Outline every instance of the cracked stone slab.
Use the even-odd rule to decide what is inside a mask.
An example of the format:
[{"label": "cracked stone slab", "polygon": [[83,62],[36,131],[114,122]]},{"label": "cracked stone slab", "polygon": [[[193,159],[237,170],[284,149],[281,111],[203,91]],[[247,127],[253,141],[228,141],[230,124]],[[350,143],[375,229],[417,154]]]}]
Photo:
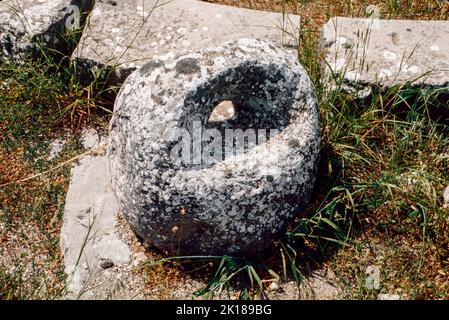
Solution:
[{"label": "cracked stone slab", "polygon": [[338,79],[342,78],[347,85],[346,89],[360,90],[367,84],[383,87],[387,87],[411,81],[414,85],[434,87],[449,86],[449,21],[419,21],[370,19],[334,17],[328,21],[322,29],[321,42],[321,47],[325,52],[324,68],[325,72],[325,79],[334,84],[333,75]]},{"label": "cracked stone slab", "polygon": [[109,82],[121,82],[134,70],[157,56],[170,53],[183,54],[219,45],[225,42],[242,38],[257,38],[265,40],[270,40],[282,45],[296,47],[298,42],[299,36],[300,17],[298,16],[244,9],[214,4],[193,0],[174,0],[170,2],[151,0],[106,1],[100,0],[96,3],[80,42],[72,57],[76,60],[81,61],[81,69],[88,70],[100,66],[114,67],[118,72],[117,78]]},{"label": "cracked stone slab", "polygon": [[[61,237],[61,249],[64,255],[65,271],[68,276],[67,285],[67,298],[75,298],[81,296],[88,298],[92,298],[92,291],[91,284],[107,286],[112,290],[120,285],[119,281],[124,281],[117,278],[111,279],[108,269],[112,267],[125,268],[129,266],[131,253],[130,249],[118,236],[115,229],[118,210],[118,204],[112,191],[106,156],[92,156],[88,155],[81,159],[79,163],[73,167],[71,181],[67,195]],[[104,292],[109,292],[105,288]]]},{"label": "cracked stone slab", "polygon": [[94,2],[93,0],[0,0],[0,57],[16,60],[21,60],[30,54],[37,54],[38,48],[48,48],[61,53],[70,55],[74,48],[77,36],[85,20],[86,13],[91,10]]}]

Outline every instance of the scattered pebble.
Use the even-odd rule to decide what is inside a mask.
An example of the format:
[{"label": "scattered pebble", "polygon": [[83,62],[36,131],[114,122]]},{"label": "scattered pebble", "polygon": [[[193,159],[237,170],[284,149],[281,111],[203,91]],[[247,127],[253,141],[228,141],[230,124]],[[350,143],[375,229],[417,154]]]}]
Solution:
[{"label": "scattered pebble", "polygon": [[103,143],[103,138],[100,133],[96,130],[92,128],[90,128],[84,130],[81,135],[81,140],[82,144],[85,149],[91,149],[99,146],[102,141]]},{"label": "scattered pebble", "polygon": [[271,291],[278,291],[280,287],[279,286],[278,282],[277,281],[273,281],[273,283],[272,281],[268,288],[270,292]]},{"label": "scattered pebble", "polygon": [[370,5],[366,8],[365,12],[368,17],[376,18],[380,18],[381,14],[381,10],[379,6],[375,5]]},{"label": "scattered pebble", "polygon": [[449,208],[449,186],[447,186],[443,194],[443,199],[444,199],[443,203],[443,207],[445,208]]},{"label": "scattered pebble", "polygon": [[400,295],[394,294],[379,294],[378,296],[378,300],[401,300],[401,299]]}]

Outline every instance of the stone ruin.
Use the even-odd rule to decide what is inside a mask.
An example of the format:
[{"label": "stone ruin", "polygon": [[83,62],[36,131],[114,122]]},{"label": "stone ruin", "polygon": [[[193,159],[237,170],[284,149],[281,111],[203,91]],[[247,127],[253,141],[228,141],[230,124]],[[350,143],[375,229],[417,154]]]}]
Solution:
[{"label": "stone ruin", "polygon": [[[87,146],[101,151],[84,158],[72,169],[72,179],[67,196],[61,240],[68,279],[68,297],[75,297],[80,293],[94,294],[86,286],[92,277],[103,283],[117,283],[116,275],[103,269],[112,266],[122,273],[133,263],[132,251],[117,233],[117,218],[120,206],[137,234],[170,254],[259,254],[292,216],[307,203],[314,181],[314,172],[319,150],[318,113],[313,87],[307,75],[296,59],[300,20],[298,16],[234,8],[193,0],[176,0],[165,3],[155,0],[112,1],[108,0],[0,0],[0,59],[20,61],[29,55],[38,56],[43,47],[62,57],[68,57],[85,77],[99,77],[103,70],[109,70],[108,85],[121,87],[126,80],[117,99],[111,129],[109,152],[111,172],[104,152],[106,136]],[[407,82],[420,86],[447,89],[449,85],[449,21],[410,21],[382,20],[375,16],[368,19],[333,18],[322,28],[321,47],[324,53],[323,80],[331,91],[341,79],[342,89],[363,98],[369,96],[374,88],[386,88]],[[276,134],[259,143],[246,142],[247,152],[203,164],[195,160],[187,165],[181,154],[179,162],[171,161],[169,149],[177,144],[177,129],[194,132],[195,124],[222,135],[229,128],[278,129]],[[216,105],[226,106],[223,113],[212,111]],[[202,140],[200,147],[208,145]]]}]

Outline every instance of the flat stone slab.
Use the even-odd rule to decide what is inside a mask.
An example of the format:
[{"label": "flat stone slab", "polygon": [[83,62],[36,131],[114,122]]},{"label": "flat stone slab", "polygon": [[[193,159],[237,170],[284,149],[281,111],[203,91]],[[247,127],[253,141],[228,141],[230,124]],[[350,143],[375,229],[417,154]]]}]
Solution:
[{"label": "flat stone slab", "polygon": [[76,35],[69,36],[69,33],[76,32],[80,30],[85,19],[85,15],[93,6],[93,0],[0,0],[0,57],[4,57],[9,59],[20,60],[29,54],[35,54],[38,47],[44,47],[70,55],[75,47]]},{"label": "flat stone slab", "polygon": [[[128,246],[120,239],[115,230],[118,211],[118,204],[112,191],[107,160],[105,156],[94,156],[88,155],[81,159],[79,163],[72,168],[72,177],[66,199],[63,223],[61,234],[61,250],[64,256],[65,270],[68,277],[67,282],[67,298],[76,298],[80,296],[90,298],[92,289],[90,284],[94,283],[98,286],[104,276],[104,270],[114,267],[125,267],[129,265],[131,252]],[[104,281],[111,290],[117,285],[117,279]]]},{"label": "flat stone slab", "polygon": [[325,51],[324,70],[324,78],[334,83],[334,80],[343,78],[344,82],[350,87],[368,84],[385,87],[401,84],[411,81],[415,85],[437,87],[449,86],[449,21],[421,21],[366,19],[335,17],[328,21],[322,29],[321,48]]},{"label": "flat stone slab", "polygon": [[177,55],[192,52],[219,45],[227,41],[243,38],[256,38],[273,41],[279,44],[296,47],[299,37],[300,16],[298,16],[244,9],[191,0],[158,1],[154,0],[101,1],[96,2],[86,29],[76,50],[73,55],[73,59],[80,59],[85,63],[89,62],[95,65],[115,67],[121,72],[118,77],[122,82],[132,71],[158,56],[170,53]]}]

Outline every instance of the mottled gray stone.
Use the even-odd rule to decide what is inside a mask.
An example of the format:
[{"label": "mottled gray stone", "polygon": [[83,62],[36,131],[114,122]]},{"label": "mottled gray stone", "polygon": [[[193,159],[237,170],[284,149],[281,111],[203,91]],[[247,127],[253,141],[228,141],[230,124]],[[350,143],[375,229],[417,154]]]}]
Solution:
[{"label": "mottled gray stone", "polygon": [[369,95],[370,91],[365,85],[379,86],[384,88],[410,81],[415,85],[437,87],[449,86],[449,21],[418,21],[396,20],[383,20],[375,18],[363,19],[336,17],[331,19],[323,26],[321,41],[321,47],[325,52],[324,71],[324,78],[335,87],[335,79],[343,78],[344,88],[350,91],[357,91],[361,97]]},{"label": "mottled gray stone", "polygon": [[[110,127],[109,156],[113,187],[125,216],[132,227],[140,236],[156,246],[172,254],[237,254],[256,255],[271,245],[272,240],[308,201],[314,184],[316,165],[320,145],[319,128],[319,115],[315,93],[310,79],[296,57],[273,43],[252,39],[242,39],[211,49],[176,57],[171,53],[148,63],[133,73],[125,82],[117,98]],[[177,131],[181,128],[191,131],[196,120],[209,129],[215,128],[221,133],[237,128],[278,129],[283,131],[266,142],[255,146],[244,154],[233,155],[213,164],[188,165],[172,161],[171,154],[178,141]],[[232,100],[236,106],[236,115],[229,121],[218,123],[208,121],[213,108],[223,100]]]},{"label": "mottled gray stone", "polygon": [[196,51],[221,44],[225,42],[247,37],[269,40],[288,46],[296,47],[298,42],[300,20],[299,16],[244,9],[208,3],[202,1],[190,0],[157,1],[153,0],[103,1],[97,1],[90,17],[88,25],[73,56],[81,70],[87,71],[86,76],[93,73],[100,75],[103,67],[108,67],[117,70],[117,74],[109,74],[107,81],[111,84],[120,83],[134,70],[157,56],[169,53],[180,54]]},{"label": "mottled gray stone", "polygon": [[131,252],[129,248],[119,237],[115,231],[116,220],[119,207],[110,184],[110,177],[107,162],[105,156],[86,156],[80,160],[80,163],[74,166],[71,172],[72,176],[66,200],[61,237],[61,250],[64,256],[65,270],[68,277],[67,282],[67,298],[75,298],[81,296],[90,297],[92,288],[90,286],[92,282],[101,282],[104,261],[110,261],[113,266],[123,266],[129,264]]},{"label": "mottled gray stone", "polygon": [[[0,3],[0,57],[16,60],[22,60],[28,55],[38,53],[38,49],[43,48],[48,48],[66,55],[70,55],[75,47],[76,40],[78,39],[77,33],[79,33],[85,19],[87,12],[92,9],[94,0],[2,0]],[[79,24],[74,24],[74,19],[76,12],[72,6],[76,6],[79,10]]]}]

